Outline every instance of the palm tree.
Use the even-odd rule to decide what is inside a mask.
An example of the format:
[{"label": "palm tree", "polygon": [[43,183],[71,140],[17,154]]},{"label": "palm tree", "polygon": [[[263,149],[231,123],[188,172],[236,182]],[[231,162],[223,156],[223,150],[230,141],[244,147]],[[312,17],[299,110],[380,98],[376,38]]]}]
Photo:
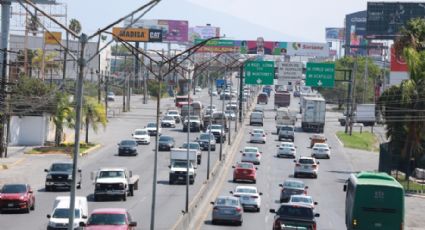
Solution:
[{"label": "palm tree", "polygon": [[94,132],[98,132],[97,131],[99,127],[97,126],[100,124],[105,128],[107,123],[107,119],[104,105],[100,103],[99,104],[96,98],[90,97],[86,96],[88,97],[84,97],[83,112],[83,117],[84,123],[86,130],[85,142],[88,144],[89,142],[88,137],[89,139],[89,127],[91,126]]},{"label": "palm tree", "polygon": [[54,114],[53,119],[56,129],[55,130],[55,146],[59,146],[61,142],[63,133],[63,129],[66,125],[67,126],[71,128],[74,127],[75,121],[75,112],[74,112],[72,103],[70,99],[70,95],[66,93],[58,92],[56,95],[56,102]]},{"label": "palm tree", "polygon": [[[44,55],[42,49],[37,49],[34,53],[31,61],[33,66],[35,66],[38,70],[38,77],[40,77],[40,72],[42,75],[43,79],[44,77],[46,72],[51,71],[52,71],[59,68],[60,66],[55,59],[58,55],[58,53],[56,52],[51,52],[47,53]],[[44,57],[45,68],[44,73],[41,73],[42,66],[43,64],[43,55]]]},{"label": "palm tree", "polygon": [[69,29],[71,30],[77,34],[79,34],[81,32],[82,28],[81,23],[76,19],[72,19],[70,20]]}]

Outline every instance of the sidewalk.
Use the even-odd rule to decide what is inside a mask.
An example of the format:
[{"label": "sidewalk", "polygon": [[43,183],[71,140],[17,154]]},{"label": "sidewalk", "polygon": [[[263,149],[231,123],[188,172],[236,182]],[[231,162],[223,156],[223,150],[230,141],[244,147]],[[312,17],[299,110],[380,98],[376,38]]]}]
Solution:
[{"label": "sidewalk", "polygon": [[24,161],[25,161],[26,157],[24,153],[26,151],[28,151],[32,149],[32,147],[22,146],[15,146],[11,147],[8,147],[7,152],[7,157],[3,158],[0,158],[0,170],[5,170],[10,168]]}]

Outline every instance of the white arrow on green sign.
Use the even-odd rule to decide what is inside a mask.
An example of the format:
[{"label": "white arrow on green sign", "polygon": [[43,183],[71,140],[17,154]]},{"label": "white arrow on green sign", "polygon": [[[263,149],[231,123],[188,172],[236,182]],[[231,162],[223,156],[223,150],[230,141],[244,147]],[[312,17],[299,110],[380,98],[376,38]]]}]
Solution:
[{"label": "white arrow on green sign", "polygon": [[305,82],[307,86],[318,87],[323,87],[332,88],[334,87],[335,77],[335,64],[333,63],[307,63],[306,70],[306,78]]},{"label": "white arrow on green sign", "polygon": [[274,81],[275,71],[274,66],[274,62],[272,61],[247,61],[244,65],[245,80],[245,84],[260,85],[273,85]]}]

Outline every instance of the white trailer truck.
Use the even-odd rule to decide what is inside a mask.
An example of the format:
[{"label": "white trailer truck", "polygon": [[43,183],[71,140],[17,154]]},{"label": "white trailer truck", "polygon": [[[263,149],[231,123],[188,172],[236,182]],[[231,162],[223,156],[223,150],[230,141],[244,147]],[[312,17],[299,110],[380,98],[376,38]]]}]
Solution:
[{"label": "white trailer truck", "polygon": [[325,99],[324,99],[320,97],[305,97],[304,99],[305,103],[303,104],[302,115],[302,129],[305,131],[313,131],[321,133],[324,131],[326,108]]},{"label": "white trailer truck", "polygon": [[[196,172],[195,170],[197,166],[197,151],[193,149],[189,149],[189,157],[187,154],[188,149],[183,149],[173,148],[170,152],[170,162],[169,169],[170,167],[169,178],[169,184],[173,184],[179,182],[186,183],[186,178],[189,174],[189,184],[193,184],[196,176]],[[189,171],[187,171],[187,164],[189,164]]]}]

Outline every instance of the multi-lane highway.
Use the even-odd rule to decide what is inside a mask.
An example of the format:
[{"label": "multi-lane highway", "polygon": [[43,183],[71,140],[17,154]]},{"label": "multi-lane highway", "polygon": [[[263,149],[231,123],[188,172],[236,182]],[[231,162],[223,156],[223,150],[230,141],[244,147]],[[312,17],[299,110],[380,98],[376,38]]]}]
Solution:
[{"label": "multi-lane highway", "polygon": [[[154,152],[154,136],[149,145],[142,145],[138,146],[139,155],[135,157],[117,157],[117,144],[120,140],[131,138],[131,134],[135,128],[143,128],[147,123],[155,121],[155,100],[150,100],[148,105],[142,104],[142,97],[133,97],[131,112],[121,114],[110,119],[106,130],[100,130],[98,134],[91,133],[91,141],[103,144],[101,148],[80,159],[78,166],[83,170],[83,178],[82,189],[77,191],[77,195],[87,197],[89,202],[89,211],[97,208],[116,207],[127,208],[138,223],[138,229],[148,229],[150,221],[153,172]],[[69,157],[59,154],[48,154],[50,155],[27,156],[25,161],[11,169],[3,171],[2,182],[30,183],[33,188],[36,198],[36,210],[28,214],[0,214],[1,229],[46,229],[48,221],[46,217],[52,210],[54,200],[56,196],[69,195],[69,192],[45,192],[44,187],[45,174],[43,170],[49,167],[52,162],[69,161]],[[170,229],[181,215],[185,205],[185,185],[168,185],[169,171],[169,151],[158,152],[158,176],[156,206],[156,222],[155,229]],[[124,167],[140,175],[139,189],[133,197],[128,197],[127,201],[116,201],[94,202],[92,196],[94,189],[93,183],[90,179],[90,173],[103,167]],[[189,196],[192,199],[206,179],[207,157],[207,151],[202,152],[202,163],[197,170],[197,175],[194,185],[190,185]],[[182,131],[182,125],[178,124],[176,128],[162,128],[162,134],[171,135],[176,139],[176,148],[186,141],[187,136]],[[194,100],[201,100],[205,105],[209,104],[209,98],[206,88],[194,96]],[[161,112],[174,107],[173,98],[167,98],[161,101]],[[211,167],[218,161],[219,149],[211,152]],[[215,96],[212,102],[220,108],[222,102]],[[190,139],[194,140],[200,133],[192,133]],[[227,151],[227,142],[224,142],[224,151]],[[116,104],[120,103],[121,99],[117,98]]]}]

